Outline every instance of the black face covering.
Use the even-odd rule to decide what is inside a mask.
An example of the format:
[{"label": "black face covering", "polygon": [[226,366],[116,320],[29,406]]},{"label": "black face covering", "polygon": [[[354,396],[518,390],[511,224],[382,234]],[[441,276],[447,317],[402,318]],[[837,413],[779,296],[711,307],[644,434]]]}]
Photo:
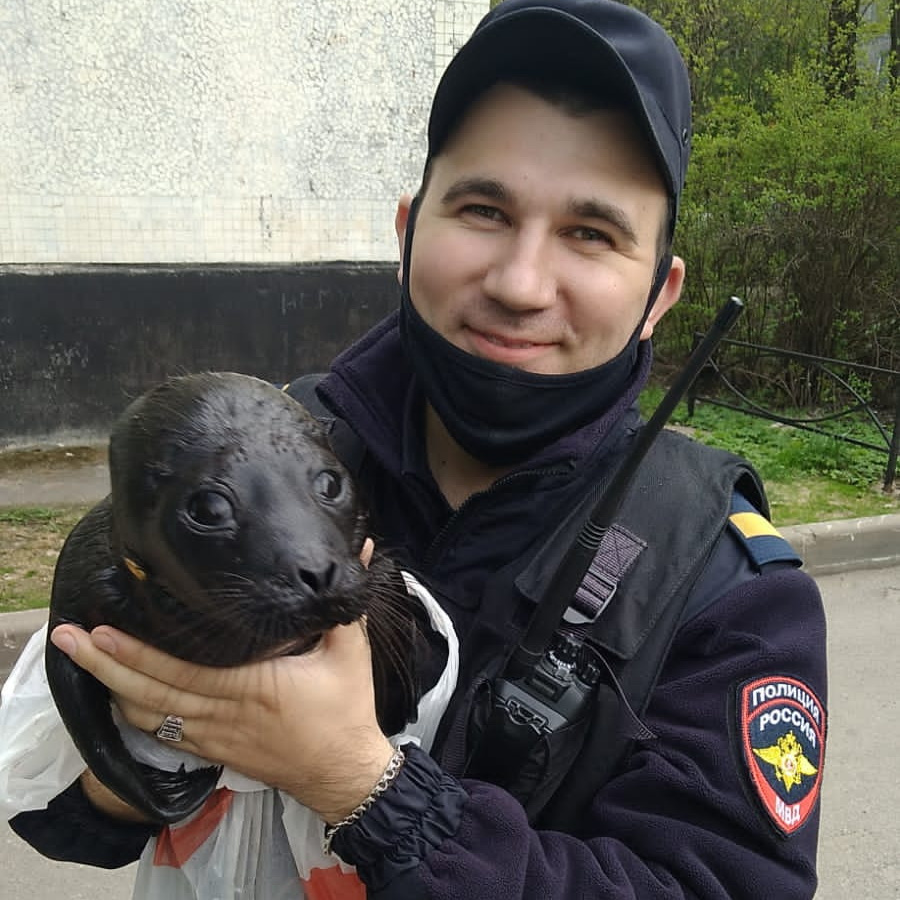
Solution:
[{"label": "black face covering", "polygon": [[472,456],[488,465],[503,466],[520,463],[557,439],[593,421],[609,409],[627,385],[637,360],[640,332],[671,265],[671,257],[666,257],[658,267],[644,315],[626,345],[615,357],[600,366],[569,374],[555,375],[535,374],[478,357],[455,347],[423,320],[414,307],[409,290],[410,251],[416,208],[415,202],[407,222],[399,324],[403,347],[427,399],[455,441]]}]

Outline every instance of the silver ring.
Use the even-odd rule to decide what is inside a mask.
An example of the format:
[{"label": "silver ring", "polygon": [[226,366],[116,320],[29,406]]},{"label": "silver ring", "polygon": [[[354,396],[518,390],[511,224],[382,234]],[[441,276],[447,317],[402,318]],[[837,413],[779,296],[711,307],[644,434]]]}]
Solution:
[{"label": "silver ring", "polygon": [[183,739],[183,721],[182,717],[174,715],[167,715],[156,732],[156,735],[159,739],[172,742],[181,742]]}]

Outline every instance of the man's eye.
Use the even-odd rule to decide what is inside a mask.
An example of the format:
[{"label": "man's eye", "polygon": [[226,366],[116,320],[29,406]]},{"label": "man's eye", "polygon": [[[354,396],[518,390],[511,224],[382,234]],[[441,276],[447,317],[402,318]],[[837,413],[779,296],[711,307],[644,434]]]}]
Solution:
[{"label": "man's eye", "polygon": [[463,214],[468,214],[479,218],[488,219],[494,221],[504,221],[503,213],[495,207],[482,204],[469,204],[462,208]]},{"label": "man's eye", "polygon": [[201,491],[194,494],[188,502],[187,509],[188,514],[196,523],[206,527],[223,527],[233,521],[233,509],[230,500],[222,494],[212,491]]},{"label": "man's eye", "polygon": [[587,226],[580,226],[571,230],[570,235],[579,241],[597,242],[601,242],[609,244],[613,243],[611,236],[606,232]]}]

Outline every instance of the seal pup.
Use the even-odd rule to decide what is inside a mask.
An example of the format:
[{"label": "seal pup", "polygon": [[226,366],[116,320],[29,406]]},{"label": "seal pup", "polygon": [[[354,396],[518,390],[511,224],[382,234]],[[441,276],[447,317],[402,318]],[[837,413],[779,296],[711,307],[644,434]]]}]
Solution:
[{"label": "seal pup", "polygon": [[[358,558],[366,535],[365,517],[353,480],[331,450],[324,427],[298,402],[265,381],[233,373],[205,373],[172,378],[133,401],[113,426],[109,446],[111,493],[74,526],[59,555],[51,596],[49,627],[70,622],[89,629],[108,623],[181,659],[212,666],[231,666],[310,649],[327,629],[367,616],[379,725],[389,735],[414,719],[417,702],[424,690],[417,677],[416,657],[431,651],[423,612],[406,592],[399,571],[379,553],[365,569]],[[76,746],[92,772],[121,798],[154,820],[171,825],[199,807],[215,787],[221,768],[208,766],[191,771],[165,772],[136,761],[126,749],[114,720],[108,689],[47,641],[44,655],[52,697]]]}]

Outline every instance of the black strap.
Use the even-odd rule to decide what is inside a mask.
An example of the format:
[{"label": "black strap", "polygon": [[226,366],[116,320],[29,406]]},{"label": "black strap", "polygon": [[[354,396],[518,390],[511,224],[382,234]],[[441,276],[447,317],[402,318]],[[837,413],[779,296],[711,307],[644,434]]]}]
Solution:
[{"label": "black strap", "polygon": [[646,547],[646,543],[619,525],[614,524],[605,533],[599,548],[563,617],[563,621],[574,631],[581,631],[594,623],[615,595],[620,582]]}]

